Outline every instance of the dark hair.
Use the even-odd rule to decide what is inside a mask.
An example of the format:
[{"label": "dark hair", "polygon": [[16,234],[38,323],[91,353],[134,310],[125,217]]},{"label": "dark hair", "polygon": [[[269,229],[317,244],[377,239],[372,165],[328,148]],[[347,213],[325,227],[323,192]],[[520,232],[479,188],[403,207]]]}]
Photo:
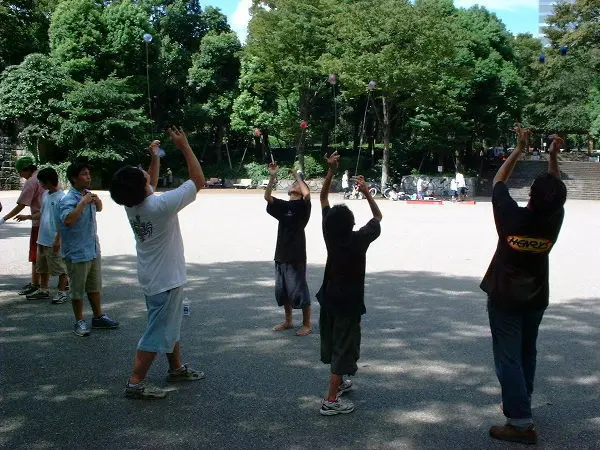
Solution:
[{"label": "dark hair", "polygon": [[32,172],[32,173],[36,171],[37,170],[37,166],[34,164],[27,166],[22,168],[21,171]]},{"label": "dark hair", "polygon": [[531,186],[530,195],[530,206],[533,211],[544,214],[552,214],[559,210],[565,204],[567,196],[567,190],[565,184],[556,176],[549,173],[538,175]]},{"label": "dark hair", "polygon": [[51,167],[46,168],[42,169],[38,172],[37,177],[40,182],[44,184],[48,183],[54,187],[58,185],[58,175],[55,169]]},{"label": "dark hair", "polygon": [[68,179],[72,186],[74,186],[74,182],[73,179],[78,177],[81,171],[88,169],[89,171],[89,166],[87,162],[79,161],[74,163],[73,163],[68,166],[66,174]]},{"label": "dark hair", "polygon": [[119,169],[114,175],[110,187],[110,194],[112,198],[117,204],[124,205],[128,207],[136,206],[142,203],[146,197],[146,179],[142,170],[132,166],[126,166]]},{"label": "dark hair", "polygon": [[355,225],[355,220],[352,211],[344,204],[332,206],[324,220],[324,230],[328,243],[342,243],[347,241]]}]

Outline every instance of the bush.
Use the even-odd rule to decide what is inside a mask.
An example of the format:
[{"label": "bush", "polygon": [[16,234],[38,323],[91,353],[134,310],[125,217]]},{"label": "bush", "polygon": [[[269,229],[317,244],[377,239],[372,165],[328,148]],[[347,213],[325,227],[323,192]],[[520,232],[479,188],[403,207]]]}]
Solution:
[{"label": "bush", "polygon": [[[235,179],[239,178],[243,178],[245,174],[245,166],[239,169],[239,164],[234,164],[232,169],[230,168],[228,162],[223,162],[219,164],[212,164],[203,166],[203,171],[205,175],[206,179],[214,178]],[[180,168],[181,174],[185,173],[186,178],[187,176],[187,168]],[[177,174],[179,175],[179,171]]]},{"label": "bush", "polygon": [[243,166],[244,172],[247,178],[252,178],[253,182],[260,183],[261,180],[269,178],[269,174],[268,169],[266,164],[262,164],[257,162],[251,162]]},{"label": "bush", "polygon": [[[327,169],[325,163],[325,161],[321,162],[311,155],[304,155],[304,177],[307,179],[323,176]],[[294,163],[294,168],[299,169],[298,161]]]},{"label": "bush", "polygon": [[59,164],[43,164],[37,168],[41,170],[44,168],[51,167],[55,169],[58,175],[59,185],[63,190],[67,190],[71,188],[71,185],[67,177],[66,173],[67,167],[71,164],[68,160]]}]

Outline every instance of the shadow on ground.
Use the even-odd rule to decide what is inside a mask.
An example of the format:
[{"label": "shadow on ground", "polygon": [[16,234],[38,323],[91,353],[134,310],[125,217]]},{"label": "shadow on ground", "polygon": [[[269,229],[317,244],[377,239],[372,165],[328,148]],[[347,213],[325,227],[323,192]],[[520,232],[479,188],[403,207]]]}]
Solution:
[{"label": "shadow on ground", "polygon": [[0,226],[0,240],[27,236],[30,236],[31,232],[31,226],[24,226],[18,223],[11,219]]},{"label": "shadow on ground", "polygon": [[[357,411],[347,416],[321,417],[318,412],[320,399],[325,390],[329,368],[318,361],[318,328],[309,338],[297,338],[292,331],[275,334],[269,329],[283,317],[273,300],[273,270],[271,262],[237,262],[209,265],[188,265],[191,316],[184,319],[182,345],[185,358],[206,372],[206,380],[174,387],[168,399],[152,402],[127,401],[121,396],[138,338],[145,327],[145,307],[135,281],[135,258],[128,256],[104,257],[105,311],[122,321],[120,331],[95,332],[88,338],[77,338],[71,334],[72,318],[69,304],[60,305],[24,300],[5,291],[0,296],[0,446],[6,448],[245,448],[506,448],[487,439],[488,426],[503,421],[498,407],[499,391],[492,367],[491,344],[483,298],[474,278],[451,278],[428,272],[382,272],[368,275],[366,292],[368,313],[364,316],[362,353],[354,391],[347,396],[356,403]],[[535,410],[543,448],[595,448],[600,442],[600,415],[596,413],[600,375],[597,351],[600,307],[596,298],[552,306],[545,317],[540,337],[540,351]],[[154,384],[165,385],[166,362],[160,356],[148,377]],[[311,265],[308,271],[312,295],[318,287],[323,268]],[[0,284],[16,290],[25,281],[1,275]],[[313,323],[318,324],[318,306],[315,302]]]}]

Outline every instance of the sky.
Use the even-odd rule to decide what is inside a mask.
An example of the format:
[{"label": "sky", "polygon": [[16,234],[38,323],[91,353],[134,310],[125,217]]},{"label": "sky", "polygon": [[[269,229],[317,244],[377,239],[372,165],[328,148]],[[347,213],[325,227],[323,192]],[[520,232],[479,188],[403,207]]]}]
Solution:
[{"label": "sky", "polygon": [[[487,8],[497,14],[500,19],[504,22],[510,32],[515,34],[527,32],[537,36],[538,32],[538,0],[455,0],[456,7],[468,7],[478,4]],[[202,6],[214,6],[220,8],[224,14],[228,16],[230,25],[238,34],[243,42],[246,35],[246,26],[249,19],[248,9],[252,0],[205,0],[201,2]]]}]

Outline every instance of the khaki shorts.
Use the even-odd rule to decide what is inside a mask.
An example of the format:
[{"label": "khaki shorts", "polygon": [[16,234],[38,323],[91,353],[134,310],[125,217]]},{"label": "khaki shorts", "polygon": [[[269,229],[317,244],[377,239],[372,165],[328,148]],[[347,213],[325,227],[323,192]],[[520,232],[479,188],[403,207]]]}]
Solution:
[{"label": "khaki shorts", "polygon": [[94,260],[85,262],[79,262],[75,263],[65,260],[70,283],[71,297],[74,300],[83,300],[86,293],[100,293],[102,288],[101,273],[101,258],[99,254]]},{"label": "khaki shorts", "polygon": [[60,253],[55,253],[52,248],[40,245],[37,246],[36,272],[42,274],[48,274],[55,276],[66,274],[66,268],[64,260],[60,255]]}]

